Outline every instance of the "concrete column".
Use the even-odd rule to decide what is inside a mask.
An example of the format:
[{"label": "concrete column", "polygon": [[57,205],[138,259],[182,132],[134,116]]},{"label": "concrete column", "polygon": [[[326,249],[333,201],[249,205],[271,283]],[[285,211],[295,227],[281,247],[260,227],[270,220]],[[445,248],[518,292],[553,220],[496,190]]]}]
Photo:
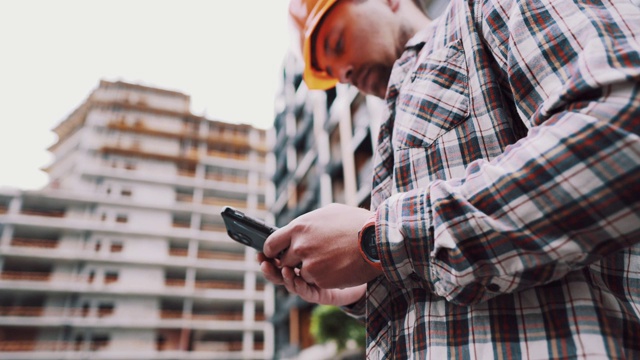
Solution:
[{"label": "concrete column", "polygon": [[192,213],[191,218],[190,228],[193,230],[194,229],[200,229],[201,224],[201,220],[202,216],[200,213]]},{"label": "concrete column", "polygon": [[194,239],[190,239],[189,241],[188,248],[188,255],[187,255],[189,259],[195,259],[197,258],[198,248],[198,241]]},{"label": "concrete column", "polygon": [[195,277],[196,273],[194,268],[187,268],[186,273],[186,279],[185,288],[189,290],[193,290],[195,286]]},{"label": "concrete column", "polygon": [[0,235],[0,248],[8,248],[10,245],[11,240],[13,236],[14,230],[14,226],[9,224],[7,224],[2,228],[2,232]]},{"label": "concrete column", "polygon": [[202,203],[203,195],[203,189],[201,188],[195,188],[193,194],[193,202],[197,204],[198,204]]}]

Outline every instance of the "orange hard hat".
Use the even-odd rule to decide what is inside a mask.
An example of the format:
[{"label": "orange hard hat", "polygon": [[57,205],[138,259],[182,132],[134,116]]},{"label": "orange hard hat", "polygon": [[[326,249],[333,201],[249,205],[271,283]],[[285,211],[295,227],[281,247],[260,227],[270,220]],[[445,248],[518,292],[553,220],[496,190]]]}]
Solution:
[{"label": "orange hard hat", "polygon": [[300,45],[304,62],[303,78],[309,89],[324,90],[335,87],[338,82],[337,78],[330,76],[327,72],[314,68],[312,62],[312,36],[318,24],[330,8],[335,4],[337,0],[291,0],[289,7],[289,14],[296,31],[298,31],[300,39]]}]

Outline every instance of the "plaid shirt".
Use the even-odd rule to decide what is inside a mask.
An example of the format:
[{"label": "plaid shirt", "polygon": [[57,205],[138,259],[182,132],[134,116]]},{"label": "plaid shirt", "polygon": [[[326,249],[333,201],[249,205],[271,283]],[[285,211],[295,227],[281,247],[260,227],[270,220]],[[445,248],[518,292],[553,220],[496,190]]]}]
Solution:
[{"label": "plaid shirt", "polygon": [[369,283],[366,299],[346,310],[367,319],[367,357],[378,359],[479,359],[640,359],[640,116],[640,9],[630,1],[602,0],[498,0],[470,1],[453,0],[448,9],[408,43],[391,76],[387,97],[389,112],[380,127],[373,182],[372,209],[376,209],[378,246],[385,275]]}]

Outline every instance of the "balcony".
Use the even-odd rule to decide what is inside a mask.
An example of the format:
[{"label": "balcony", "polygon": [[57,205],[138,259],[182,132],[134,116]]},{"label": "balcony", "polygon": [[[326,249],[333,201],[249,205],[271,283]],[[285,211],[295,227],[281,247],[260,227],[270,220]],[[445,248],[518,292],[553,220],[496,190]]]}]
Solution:
[{"label": "balcony", "polygon": [[[245,288],[242,282],[233,281],[213,280],[206,280],[195,280],[194,285],[195,289],[207,289],[230,290],[241,290]],[[167,278],[165,281],[165,286],[169,287],[178,288],[186,288],[186,279]]]},{"label": "balcony", "polygon": [[[73,307],[69,308],[36,306],[0,306],[0,317],[54,317],[77,318],[87,318],[91,313],[89,307]],[[113,306],[104,306],[96,309],[95,314],[92,316],[101,318],[113,315],[114,311]]]},{"label": "balcony", "polygon": [[211,157],[226,159],[245,161],[249,159],[248,154],[244,153],[236,153],[213,150],[209,149],[208,151],[207,149],[207,155]]},{"label": "balcony", "polygon": [[44,308],[41,306],[0,306],[0,317],[38,317],[42,316],[44,312]]},{"label": "balcony", "polygon": [[[195,313],[184,313],[178,310],[160,310],[160,319],[189,319],[197,321],[209,321],[213,320],[224,321],[243,321],[243,314],[241,311],[237,312]],[[256,320],[263,321],[265,318],[264,314],[257,314],[262,316],[256,316]],[[258,319],[261,318],[262,320]]]},{"label": "balcony", "polygon": [[225,232],[226,234],[226,229],[224,225],[220,224],[205,223],[201,223],[200,230],[204,231],[221,232]]},{"label": "balcony", "polygon": [[50,249],[57,248],[59,243],[57,239],[45,239],[31,238],[19,237],[15,237],[11,239],[10,245],[16,247],[23,247],[45,249]]},{"label": "balcony", "polygon": [[182,202],[191,203],[195,200],[194,199],[193,195],[189,194],[182,194],[178,193],[180,194],[176,194],[176,201],[178,202]]},{"label": "balcony", "polygon": [[179,176],[190,177],[192,178],[196,176],[196,174],[195,170],[191,170],[179,169],[178,168],[177,173]]},{"label": "balcony", "polygon": [[169,250],[169,254],[170,256],[179,257],[187,257],[188,255],[188,249],[186,248],[170,248]]},{"label": "balcony", "polygon": [[20,210],[20,213],[24,215],[37,216],[49,217],[60,218],[64,217],[66,211],[62,209],[55,209],[33,208],[24,208]]},{"label": "balcony", "polygon": [[232,199],[228,199],[217,197],[204,197],[202,202],[208,205],[223,206],[230,206],[240,208],[246,208],[247,204],[245,200]]},{"label": "balcony", "polygon": [[[74,352],[95,351],[107,350],[112,341],[107,340],[91,341],[87,343],[80,341],[55,341],[19,340],[9,340],[0,342],[0,353],[9,352],[13,353],[22,352]],[[225,352],[229,351],[238,352],[242,351],[242,341],[227,342],[219,341],[198,341],[193,343],[193,352]],[[125,342],[119,341],[116,345],[121,349],[125,349],[133,355],[137,354],[135,349],[146,348],[146,343],[142,341],[130,340]],[[156,349],[161,352],[166,351],[178,351],[188,353],[192,351],[185,351],[173,348],[162,342],[158,342]],[[254,351],[264,351],[264,342],[254,342]],[[134,358],[140,358],[138,355]]]},{"label": "balcony", "polygon": [[178,163],[184,163],[194,165],[198,163],[199,161],[198,155],[191,152],[180,154],[163,154],[156,151],[144,151],[138,144],[122,145],[117,143],[115,144],[102,146],[99,150],[100,153],[133,157]]},{"label": "balcony", "polygon": [[240,254],[232,253],[222,252],[207,250],[199,250],[197,256],[199,259],[218,260],[244,261],[244,254]]},{"label": "balcony", "polygon": [[47,282],[50,281],[51,276],[50,272],[21,271],[5,271],[0,272],[0,280],[19,281]]},{"label": "balcony", "polygon": [[177,228],[181,228],[186,229],[190,228],[190,221],[182,221],[174,220],[172,223],[172,227]]},{"label": "balcony", "polygon": [[246,176],[241,176],[226,174],[218,172],[212,171],[214,172],[207,172],[205,175],[205,179],[210,180],[222,182],[226,182],[238,184],[247,184],[248,180]]},{"label": "balcony", "polygon": [[215,289],[236,290],[240,290],[244,289],[243,283],[239,282],[232,281],[212,280],[195,280],[195,289]]}]

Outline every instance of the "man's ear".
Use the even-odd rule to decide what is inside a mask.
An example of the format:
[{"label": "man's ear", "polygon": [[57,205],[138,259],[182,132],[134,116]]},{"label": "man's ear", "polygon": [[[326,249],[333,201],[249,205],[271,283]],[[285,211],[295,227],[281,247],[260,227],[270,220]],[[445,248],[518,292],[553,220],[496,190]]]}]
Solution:
[{"label": "man's ear", "polygon": [[402,0],[386,0],[390,7],[393,12],[396,12],[398,9],[400,5],[400,1]]}]

